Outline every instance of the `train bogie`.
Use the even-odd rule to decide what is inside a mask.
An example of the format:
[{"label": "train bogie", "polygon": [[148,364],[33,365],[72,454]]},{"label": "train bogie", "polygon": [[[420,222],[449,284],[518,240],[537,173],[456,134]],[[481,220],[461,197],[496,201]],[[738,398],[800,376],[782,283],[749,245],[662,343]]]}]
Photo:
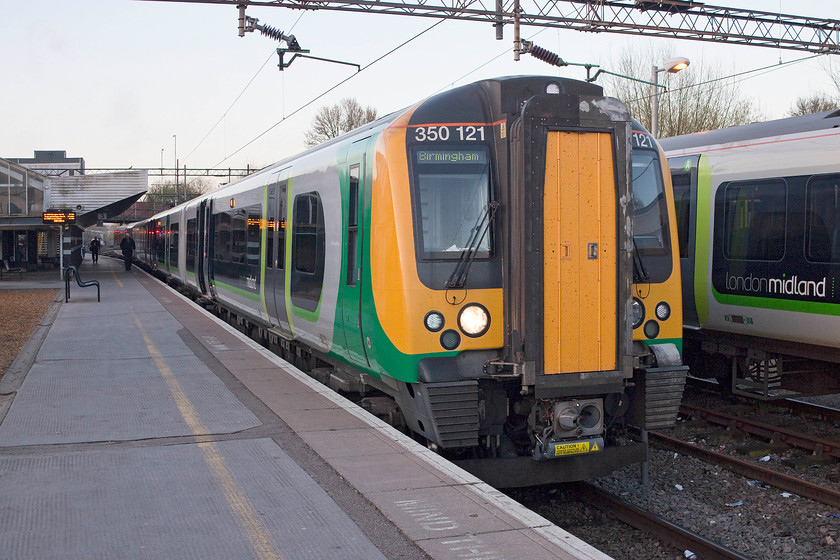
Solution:
[{"label": "train bogie", "polygon": [[[419,438],[495,484],[516,485],[594,477],[631,462],[645,460],[645,443],[617,437],[617,430],[629,421],[642,428],[673,423],[686,371],[679,358],[680,336],[671,325],[679,320],[679,277],[672,240],[673,202],[665,187],[658,148],[616,100],[605,98],[597,85],[547,77],[519,77],[488,80],[445,92],[154,218],[146,224],[148,242],[164,247],[163,257],[150,250],[146,260],[195,291],[205,302],[256,333],[269,346],[331,386],[360,394],[364,406],[415,433]],[[632,324],[634,295],[652,314],[642,328]],[[633,204],[633,184],[637,182],[645,200],[639,207]],[[644,231],[634,238],[634,221],[645,222]]]}]

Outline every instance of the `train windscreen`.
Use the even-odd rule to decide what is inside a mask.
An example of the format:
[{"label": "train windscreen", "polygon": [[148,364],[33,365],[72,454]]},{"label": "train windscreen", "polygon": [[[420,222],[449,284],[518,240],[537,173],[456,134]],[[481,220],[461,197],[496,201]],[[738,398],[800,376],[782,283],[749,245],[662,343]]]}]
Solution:
[{"label": "train windscreen", "polygon": [[641,148],[634,144],[632,155],[632,185],[634,200],[634,220],[633,231],[634,245],[639,263],[636,281],[656,283],[665,281],[671,274],[672,266],[668,214],[659,151]]},{"label": "train windscreen", "polygon": [[488,148],[481,146],[466,147],[448,146],[431,148],[423,147],[413,149],[412,170],[414,189],[415,230],[417,234],[420,257],[426,259],[459,259],[463,251],[472,246],[476,258],[488,258],[492,252],[492,233],[488,230],[480,233],[480,226],[486,215],[490,202],[490,157]]}]

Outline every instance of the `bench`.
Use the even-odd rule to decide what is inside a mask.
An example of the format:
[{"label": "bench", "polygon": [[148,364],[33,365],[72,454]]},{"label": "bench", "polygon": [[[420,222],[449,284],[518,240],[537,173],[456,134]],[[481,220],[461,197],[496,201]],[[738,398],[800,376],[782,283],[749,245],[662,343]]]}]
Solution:
[{"label": "bench", "polygon": [[81,280],[78,270],[76,266],[68,266],[65,271],[65,303],[69,302],[70,294],[70,281],[72,276],[75,276],[77,282],[80,287],[87,287],[96,286],[97,292],[97,301],[100,302],[100,285],[98,280],[84,281]]},{"label": "bench", "polygon": [[23,269],[19,267],[10,267],[8,259],[2,259],[2,267],[0,267],[0,280],[2,280],[2,276],[3,272],[8,274],[12,274],[17,273],[22,281]]}]

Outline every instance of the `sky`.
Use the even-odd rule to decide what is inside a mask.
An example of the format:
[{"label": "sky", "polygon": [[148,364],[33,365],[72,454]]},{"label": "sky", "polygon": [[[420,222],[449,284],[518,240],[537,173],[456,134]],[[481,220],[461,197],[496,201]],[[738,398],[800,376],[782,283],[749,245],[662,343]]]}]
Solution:
[{"label": "sky", "polygon": [[[482,79],[506,75],[546,74],[585,80],[586,70],[578,67],[555,68],[524,54],[516,63],[512,53],[512,27],[506,26],[504,40],[497,41],[489,23],[446,21],[433,27],[437,19],[249,6],[247,15],[296,37],[301,46],[315,56],[358,64],[364,69],[300,58],[282,72],[277,69],[276,42],[255,32],[238,37],[238,13],[234,6],[127,0],[0,0],[0,59],[4,68],[0,97],[0,157],[32,157],[35,150],[65,150],[68,157],[83,157],[87,168],[174,167],[176,161],[191,168],[260,168],[304,150],[304,136],[318,108],[351,96],[383,115],[406,107],[434,93]],[[624,50],[655,48],[693,61],[686,73],[708,64],[732,74],[772,66],[738,81],[742,96],[753,99],[766,120],[784,117],[797,98],[819,92],[838,93],[826,70],[827,56],[781,65],[811,56],[808,52],[621,35],[523,27],[521,34],[569,62],[598,64],[607,70],[615,69]],[[716,0],[706,4],[840,19],[840,3],[835,0]],[[840,55],[833,55],[835,69],[840,70]]]}]

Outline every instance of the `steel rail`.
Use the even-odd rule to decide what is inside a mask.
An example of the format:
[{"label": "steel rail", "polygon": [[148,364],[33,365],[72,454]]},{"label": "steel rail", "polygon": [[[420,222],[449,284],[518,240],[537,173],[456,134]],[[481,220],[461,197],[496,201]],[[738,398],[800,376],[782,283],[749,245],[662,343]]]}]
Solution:
[{"label": "steel rail", "polygon": [[747,433],[768,439],[770,441],[784,444],[813,452],[819,456],[830,456],[836,459],[840,459],[840,442],[828,440],[811,436],[776,426],[752,420],[742,418],[714,410],[707,409],[684,403],[680,405],[680,413],[686,415],[698,415],[705,421],[729,427],[733,427]]},{"label": "steel rail", "polygon": [[694,456],[703,461],[720,466],[732,472],[753,480],[759,480],[780,489],[840,509],[840,492],[831,488],[824,487],[796,477],[767,468],[758,464],[682,441],[659,432],[649,432],[649,441],[655,444],[679,453]]},{"label": "steel rail", "polygon": [[801,415],[812,415],[828,421],[836,423],[840,422],[840,410],[825,406],[796,399],[788,398],[778,404],[784,407],[794,413]]},{"label": "steel rail", "polygon": [[639,530],[652,535],[682,550],[689,550],[704,560],[749,560],[746,556],[727,548],[716,542],[675,524],[653,513],[640,508],[587,483],[578,483],[573,486],[573,490],[582,501],[614,516],[621,521]]}]

